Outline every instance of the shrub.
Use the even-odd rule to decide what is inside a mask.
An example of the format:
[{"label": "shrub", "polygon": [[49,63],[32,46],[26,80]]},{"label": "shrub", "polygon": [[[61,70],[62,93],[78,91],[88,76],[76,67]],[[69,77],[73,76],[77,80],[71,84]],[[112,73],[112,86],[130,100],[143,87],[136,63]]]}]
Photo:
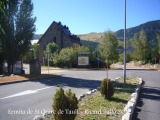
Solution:
[{"label": "shrub", "polygon": [[114,88],[111,81],[109,80],[111,79],[105,78],[106,79],[102,80],[101,84],[100,89],[101,94],[103,95],[105,99],[110,100],[114,93]]},{"label": "shrub", "polygon": [[[68,100],[67,102],[67,97],[65,96],[64,91],[61,87],[58,91],[57,89],[56,95],[55,93],[54,97],[53,110],[55,114],[54,115],[54,119],[57,120],[65,120],[66,116],[66,114],[64,112],[67,107],[68,103],[67,104]],[[64,113],[59,113],[62,112]]]},{"label": "shrub", "polygon": [[69,89],[66,93],[67,94],[65,94],[63,89],[61,88],[58,90],[57,91],[54,97],[53,109],[54,113],[54,120],[74,120],[76,116],[78,107],[78,101],[74,93],[71,93],[73,92]]},{"label": "shrub", "polygon": [[78,101],[74,93],[71,92],[71,89],[70,89],[66,92],[67,100],[68,98],[69,107],[68,105],[68,110],[71,111],[71,114],[68,114],[67,118],[69,119],[67,120],[74,120],[76,116],[78,108]]}]

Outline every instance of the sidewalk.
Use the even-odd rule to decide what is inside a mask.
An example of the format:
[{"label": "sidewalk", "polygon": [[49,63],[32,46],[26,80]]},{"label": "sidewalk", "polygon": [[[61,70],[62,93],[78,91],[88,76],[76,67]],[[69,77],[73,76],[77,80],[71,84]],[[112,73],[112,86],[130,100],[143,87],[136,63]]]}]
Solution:
[{"label": "sidewalk", "polygon": [[152,77],[150,74],[148,74],[142,73],[144,74],[143,79],[145,82],[144,86],[142,88],[141,93],[138,100],[135,111],[133,115],[133,120],[159,120],[160,118],[160,76],[159,71],[153,71]]},{"label": "sidewalk", "polygon": [[23,82],[32,80],[41,79],[53,77],[58,77],[61,75],[53,74],[47,74],[35,75],[25,74],[23,75],[14,75],[8,76],[0,77],[0,85],[12,83]]}]

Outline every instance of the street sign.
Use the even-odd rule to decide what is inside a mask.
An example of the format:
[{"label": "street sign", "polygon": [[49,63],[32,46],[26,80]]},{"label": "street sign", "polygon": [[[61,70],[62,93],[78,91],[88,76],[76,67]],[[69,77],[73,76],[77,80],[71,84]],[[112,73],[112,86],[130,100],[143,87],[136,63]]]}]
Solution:
[{"label": "street sign", "polygon": [[[118,46],[116,49],[119,54],[122,54],[124,51],[124,47],[122,46]],[[130,47],[127,47],[126,51],[130,54],[134,52],[134,50],[133,46],[128,46]]]},{"label": "street sign", "polygon": [[129,46],[127,49],[127,51],[130,55],[131,54],[135,51],[134,50],[133,46]]},{"label": "street sign", "polygon": [[116,49],[119,54],[123,53],[124,49],[124,47],[122,46],[118,46]]}]

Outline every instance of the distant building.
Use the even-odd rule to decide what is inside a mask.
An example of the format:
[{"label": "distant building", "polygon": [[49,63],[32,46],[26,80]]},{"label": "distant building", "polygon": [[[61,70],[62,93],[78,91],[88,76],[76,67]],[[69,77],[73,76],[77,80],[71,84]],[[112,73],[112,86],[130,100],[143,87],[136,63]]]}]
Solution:
[{"label": "distant building", "polygon": [[59,51],[63,48],[71,47],[75,47],[75,48],[79,46],[81,46],[80,39],[80,38],[75,35],[73,35],[71,34],[69,29],[66,25],[62,25],[61,22],[56,23],[58,22],[53,21],[53,22],[46,31],[41,38],[40,38],[38,43],[40,47],[39,57],[40,61],[43,61],[44,59],[44,52],[47,44],[53,42],[57,44],[58,46]]}]

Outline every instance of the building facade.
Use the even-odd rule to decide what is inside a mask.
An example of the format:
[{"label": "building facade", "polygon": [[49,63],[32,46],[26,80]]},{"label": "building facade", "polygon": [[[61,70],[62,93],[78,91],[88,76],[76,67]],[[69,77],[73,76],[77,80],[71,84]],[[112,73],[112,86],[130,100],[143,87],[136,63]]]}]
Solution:
[{"label": "building facade", "polygon": [[81,46],[80,39],[80,38],[75,35],[72,35],[69,29],[66,25],[62,25],[61,22],[57,22],[53,21],[53,22],[46,31],[41,38],[40,38],[38,43],[40,48],[39,55],[39,57],[40,61],[44,61],[45,55],[44,57],[44,52],[47,44],[53,42],[57,44],[58,45],[58,49],[59,51],[63,48],[72,47],[76,47],[74,48]]}]

